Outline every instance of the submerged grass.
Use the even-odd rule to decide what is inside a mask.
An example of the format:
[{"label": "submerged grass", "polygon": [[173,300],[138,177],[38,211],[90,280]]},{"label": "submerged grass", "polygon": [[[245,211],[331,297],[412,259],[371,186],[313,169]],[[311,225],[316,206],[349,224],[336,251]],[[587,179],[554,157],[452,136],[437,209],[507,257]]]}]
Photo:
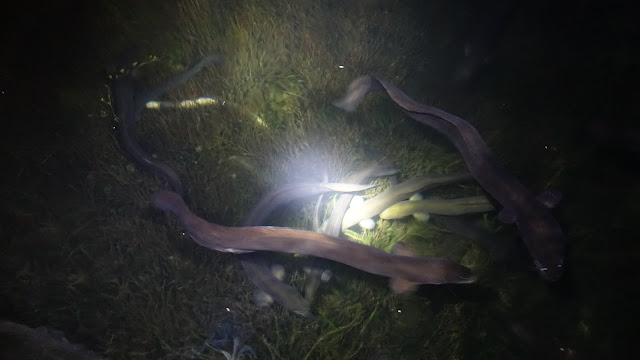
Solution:
[{"label": "submerged grass", "polygon": [[[64,189],[64,202],[49,193],[26,196],[3,194],[14,229],[2,258],[4,310],[33,327],[43,324],[63,330],[72,341],[80,341],[103,355],[116,359],[176,358],[203,343],[217,323],[232,321],[242,327],[259,358],[283,359],[416,358],[424,354],[438,358],[458,358],[457,344],[465,335],[465,307],[454,303],[438,311],[427,300],[390,295],[382,280],[335,263],[336,280],[322,291],[314,310],[319,319],[302,319],[278,307],[258,308],[252,303],[252,289],[234,256],[201,249],[187,237],[173,219],[149,210],[150,194],[167,185],[131,162],[118,146],[108,104],[97,100],[106,97],[106,88],[99,88],[81,110],[91,115],[73,145],[56,144],[66,151],[54,160],[73,159],[83,164],[73,184]],[[387,101],[373,94],[356,114],[343,114],[329,105],[358,74],[371,73],[400,84],[418,59],[420,44],[408,39],[413,29],[408,19],[370,2],[270,1],[265,2],[188,0],[166,8],[163,18],[176,28],[158,38],[143,40],[151,24],[141,22],[113,27],[139,40],[142,50],[161,59],[142,68],[152,82],[169,77],[208,52],[224,54],[224,67],[207,69],[191,81],[166,95],[170,100],[212,96],[225,104],[185,110],[146,110],[136,131],[141,147],[176,169],[184,182],[190,207],[200,216],[222,225],[238,225],[261,195],[290,181],[321,181],[325,171],[331,181],[339,181],[375,160],[364,154],[373,152],[392,160],[401,169],[403,178],[427,173],[444,174],[464,169],[459,157],[449,148],[434,144],[396,109],[384,106]],[[380,221],[375,231],[351,234],[366,243],[388,251],[397,240],[409,241],[422,254],[462,259],[468,246],[436,243],[433,227],[415,222]],[[291,205],[302,211],[282,213],[273,224],[307,229],[313,201]],[[301,288],[303,258],[280,257],[292,271],[293,283]],[[38,158],[30,160],[33,172],[45,171]],[[111,16],[121,16],[124,9],[105,7]],[[126,18],[144,18],[143,13],[127,14]],[[217,352],[200,358],[222,359]]]}]

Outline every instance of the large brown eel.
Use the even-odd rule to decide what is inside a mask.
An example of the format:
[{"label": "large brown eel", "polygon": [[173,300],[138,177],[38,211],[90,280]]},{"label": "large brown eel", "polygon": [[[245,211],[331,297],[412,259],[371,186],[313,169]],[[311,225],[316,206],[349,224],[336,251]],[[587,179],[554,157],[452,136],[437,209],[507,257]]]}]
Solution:
[{"label": "large brown eel", "polygon": [[536,267],[543,278],[554,282],[562,276],[566,245],[565,237],[560,226],[548,209],[556,204],[560,197],[559,192],[547,191],[537,197],[506,169],[500,164],[476,129],[463,119],[436,108],[418,103],[392,84],[370,76],[362,76],[352,82],[343,98],[335,101],[333,105],[352,112],[370,91],[385,91],[395,103],[399,105],[406,115],[441,132],[449,138],[461,154],[469,170],[479,184],[496,200],[503,206],[498,218],[504,222],[516,224],[520,235],[534,261]]},{"label": "large brown eel", "polygon": [[252,227],[226,227],[208,222],[193,213],[178,194],[168,191],[159,191],[152,197],[152,204],[155,208],[172,213],[195,241],[200,245],[218,251],[240,253],[262,250],[317,256],[346,264],[370,273],[393,278],[400,278],[421,284],[465,283],[472,282],[475,278],[469,268],[442,258],[415,257],[394,255],[373,247],[356,243],[343,239],[312,232],[284,228],[260,226]]}]

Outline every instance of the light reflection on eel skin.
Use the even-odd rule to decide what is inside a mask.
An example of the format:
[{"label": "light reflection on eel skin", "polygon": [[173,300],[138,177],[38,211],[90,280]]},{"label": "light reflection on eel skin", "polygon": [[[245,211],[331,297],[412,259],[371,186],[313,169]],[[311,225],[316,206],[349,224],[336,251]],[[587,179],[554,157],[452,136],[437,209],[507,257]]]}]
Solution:
[{"label": "light reflection on eel skin", "polygon": [[373,274],[394,278],[399,278],[422,284],[465,283],[473,282],[475,278],[469,268],[443,258],[416,257],[395,255],[373,247],[356,243],[343,239],[317,233],[286,228],[260,226],[250,227],[226,227],[209,222],[195,215],[187,206],[178,194],[168,191],[159,191],[152,197],[152,204],[156,209],[171,212],[191,236],[199,245],[216,250],[226,252],[244,253],[259,250],[273,251],[316,256],[339,262]]}]

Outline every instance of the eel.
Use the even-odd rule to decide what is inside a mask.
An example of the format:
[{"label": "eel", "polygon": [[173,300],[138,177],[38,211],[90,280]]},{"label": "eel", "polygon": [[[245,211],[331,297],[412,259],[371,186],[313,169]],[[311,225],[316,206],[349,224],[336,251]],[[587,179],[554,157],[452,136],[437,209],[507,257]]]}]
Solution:
[{"label": "eel", "polygon": [[260,250],[317,256],[342,263],[373,274],[394,278],[401,278],[420,284],[466,283],[476,281],[471,269],[443,258],[416,257],[395,255],[373,247],[360,244],[339,238],[313,232],[276,227],[261,226],[243,227],[226,227],[209,222],[199,217],[191,211],[180,196],[174,192],[164,191],[155,192],[152,198],[152,206],[156,209],[171,213],[186,230],[194,241],[204,247],[222,252],[243,253]]},{"label": "eel", "polygon": [[342,229],[346,229],[358,223],[362,220],[374,217],[382,211],[392,205],[400,201],[407,199],[417,192],[433,187],[445,184],[463,181],[471,178],[471,174],[454,174],[456,175],[432,176],[427,175],[412,178],[399,184],[391,186],[374,197],[365,201],[362,205],[356,208],[349,208],[345,213],[342,222]]},{"label": "eel", "polygon": [[561,199],[560,192],[547,190],[537,197],[527,188],[497,160],[480,134],[473,126],[461,118],[439,109],[416,102],[395,86],[385,81],[369,76],[362,76],[353,81],[343,97],[333,102],[333,105],[348,111],[354,111],[368,93],[374,91],[385,91],[396,104],[400,106],[405,114],[415,120],[433,128],[444,134],[455,146],[462,156],[470,172],[476,180],[503,208],[498,215],[502,222],[516,224],[519,234],[527,248],[540,275],[548,281],[556,281],[562,277],[566,247],[565,236],[559,224],[549,211]]},{"label": "eel", "polygon": [[395,204],[382,211],[379,215],[381,219],[398,219],[416,213],[425,213],[441,215],[461,215],[471,213],[487,212],[495,210],[494,207],[485,196],[475,196],[455,199],[431,199],[411,201],[402,201]]},{"label": "eel", "polygon": [[113,110],[119,121],[117,127],[121,146],[133,159],[137,163],[166,181],[176,193],[183,195],[183,186],[178,174],[169,166],[156,160],[142,149],[135,139],[134,128],[147,102],[155,99],[168,89],[183,83],[188,79],[207,65],[213,63],[222,64],[221,56],[209,55],[185,71],[165,81],[145,89],[141,89],[135,78],[131,73],[115,77],[111,86]]}]

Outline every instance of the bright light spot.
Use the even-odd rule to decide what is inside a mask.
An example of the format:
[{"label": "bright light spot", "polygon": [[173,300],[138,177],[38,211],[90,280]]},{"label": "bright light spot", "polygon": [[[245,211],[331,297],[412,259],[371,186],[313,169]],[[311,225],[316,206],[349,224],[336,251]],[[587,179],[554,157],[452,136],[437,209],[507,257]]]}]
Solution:
[{"label": "bright light spot", "polygon": [[267,125],[261,117],[256,115],[255,118],[257,123],[262,126],[265,127],[267,127]]},{"label": "bright light spot", "polygon": [[151,109],[159,109],[160,107],[160,102],[154,101],[150,101],[146,103],[146,108]]},{"label": "bright light spot", "polygon": [[346,67],[343,65],[338,65],[339,70],[340,69],[344,69]]},{"label": "bright light spot", "polygon": [[360,220],[359,225],[364,229],[371,230],[375,228],[376,224],[376,222],[372,219],[366,219],[361,221]]},{"label": "bright light spot", "polygon": [[227,312],[228,312],[232,311],[227,307],[225,308]]},{"label": "bright light spot", "polygon": [[213,105],[218,104],[218,100],[212,98],[206,97],[202,97],[197,99],[196,98],[195,102],[200,105]]}]

